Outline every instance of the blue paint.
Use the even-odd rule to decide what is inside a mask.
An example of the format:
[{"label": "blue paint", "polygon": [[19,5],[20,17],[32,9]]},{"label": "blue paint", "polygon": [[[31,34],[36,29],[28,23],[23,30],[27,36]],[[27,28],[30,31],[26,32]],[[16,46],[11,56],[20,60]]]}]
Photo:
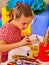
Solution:
[{"label": "blue paint", "polygon": [[0,17],[0,28],[2,25],[2,19]]},{"label": "blue paint", "polygon": [[32,23],[31,28],[31,34],[37,34],[43,36],[44,36],[45,32],[49,26],[49,5],[46,6],[46,10],[45,10],[40,14],[36,15],[34,19],[34,23]]},{"label": "blue paint", "polygon": [[43,11],[45,8],[44,9],[45,3],[44,4],[43,0],[38,0],[38,3],[37,0],[8,0],[7,4],[6,9],[9,10],[13,8],[14,8],[14,7],[17,2],[21,2],[22,4],[26,4],[30,6],[34,12],[34,13],[38,13]]}]

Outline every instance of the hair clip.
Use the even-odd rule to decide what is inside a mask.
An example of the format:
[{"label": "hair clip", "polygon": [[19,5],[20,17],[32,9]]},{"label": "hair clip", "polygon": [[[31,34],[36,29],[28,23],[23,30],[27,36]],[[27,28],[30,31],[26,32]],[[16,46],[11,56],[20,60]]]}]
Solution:
[{"label": "hair clip", "polygon": [[21,2],[17,2],[17,5],[21,5],[22,3]]}]

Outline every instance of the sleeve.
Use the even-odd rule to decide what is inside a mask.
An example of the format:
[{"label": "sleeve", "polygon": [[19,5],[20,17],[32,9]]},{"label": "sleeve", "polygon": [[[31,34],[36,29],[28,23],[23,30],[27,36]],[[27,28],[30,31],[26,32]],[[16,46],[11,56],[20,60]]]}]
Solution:
[{"label": "sleeve", "polygon": [[0,34],[1,32],[0,37],[1,37],[0,40],[4,40],[5,42],[9,44],[12,43],[19,42],[21,39],[21,33],[20,29],[14,27],[8,23],[7,23],[1,28],[1,31]]},{"label": "sleeve", "polygon": [[7,39],[8,33],[9,30],[7,25],[3,25],[0,29],[0,40],[4,40],[6,43]]},{"label": "sleeve", "polygon": [[2,39],[1,28],[0,29],[0,41]]}]

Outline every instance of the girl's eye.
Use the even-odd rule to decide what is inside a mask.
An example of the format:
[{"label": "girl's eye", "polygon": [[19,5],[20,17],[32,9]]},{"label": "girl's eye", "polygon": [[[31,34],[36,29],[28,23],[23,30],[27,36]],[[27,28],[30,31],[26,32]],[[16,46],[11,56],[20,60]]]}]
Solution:
[{"label": "girl's eye", "polygon": [[23,23],[24,26],[26,23]]}]

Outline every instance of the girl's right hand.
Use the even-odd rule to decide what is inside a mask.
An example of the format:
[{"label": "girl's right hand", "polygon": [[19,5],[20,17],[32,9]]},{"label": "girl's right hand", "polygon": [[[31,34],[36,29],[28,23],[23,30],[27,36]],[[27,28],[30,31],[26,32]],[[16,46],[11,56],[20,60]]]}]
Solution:
[{"label": "girl's right hand", "polygon": [[26,37],[24,37],[21,41],[21,43],[25,44],[23,45],[29,44],[30,46],[31,42],[31,41],[27,35]]}]

